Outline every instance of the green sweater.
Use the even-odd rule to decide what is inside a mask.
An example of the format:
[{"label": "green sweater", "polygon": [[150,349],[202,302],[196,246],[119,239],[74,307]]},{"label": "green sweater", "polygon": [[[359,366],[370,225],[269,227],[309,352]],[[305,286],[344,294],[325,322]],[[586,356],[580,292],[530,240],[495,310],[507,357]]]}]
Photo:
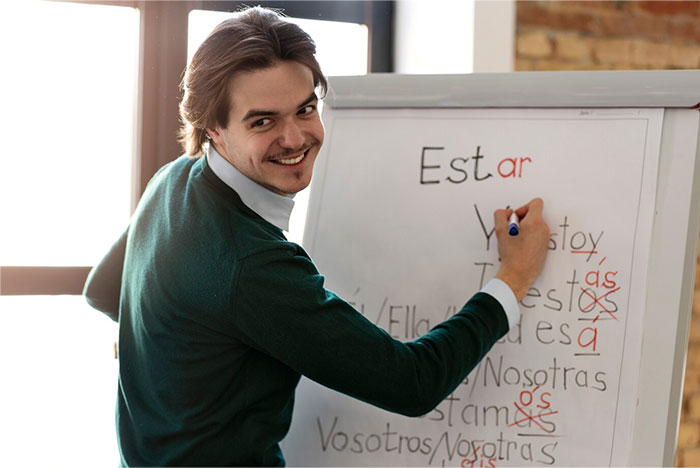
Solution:
[{"label": "green sweater", "polygon": [[413,342],[402,344],[324,287],[324,279],[301,247],[286,240],[281,230],[264,220],[242,203],[238,195],[213,173],[205,159],[180,158],[162,168],[149,184],[125,234],[90,275],[84,291],[90,304],[119,320],[119,386],[117,408],[118,437],[123,464],[156,466],[173,465],[284,465],[284,459],[278,445],[290,427],[295,389],[302,374],[328,387],[390,411],[412,416],[426,414],[450,394],[508,328],[507,318],[500,304],[488,294],[478,293],[456,315]]}]

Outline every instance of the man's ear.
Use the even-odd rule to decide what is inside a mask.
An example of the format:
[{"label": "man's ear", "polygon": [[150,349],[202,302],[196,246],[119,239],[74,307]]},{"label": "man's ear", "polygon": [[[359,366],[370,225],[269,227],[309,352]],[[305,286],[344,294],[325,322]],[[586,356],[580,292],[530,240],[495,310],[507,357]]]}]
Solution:
[{"label": "man's ear", "polygon": [[220,142],[221,138],[221,133],[220,129],[217,127],[215,128],[207,128],[206,131],[209,137],[215,144]]},{"label": "man's ear", "polygon": [[207,128],[206,131],[210,139],[210,143],[218,153],[228,160],[228,156],[225,143],[224,134],[223,130],[218,126],[212,128]]}]

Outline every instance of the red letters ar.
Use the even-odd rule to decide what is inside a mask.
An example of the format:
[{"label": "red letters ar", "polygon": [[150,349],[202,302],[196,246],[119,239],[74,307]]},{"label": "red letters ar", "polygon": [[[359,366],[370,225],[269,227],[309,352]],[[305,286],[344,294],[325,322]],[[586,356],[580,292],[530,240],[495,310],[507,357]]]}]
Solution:
[{"label": "red letters ar", "polygon": [[499,175],[503,178],[522,178],[523,168],[524,164],[528,162],[532,163],[532,159],[529,157],[522,157],[516,158],[512,157],[508,157],[503,159],[498,163],[497,170]]}]

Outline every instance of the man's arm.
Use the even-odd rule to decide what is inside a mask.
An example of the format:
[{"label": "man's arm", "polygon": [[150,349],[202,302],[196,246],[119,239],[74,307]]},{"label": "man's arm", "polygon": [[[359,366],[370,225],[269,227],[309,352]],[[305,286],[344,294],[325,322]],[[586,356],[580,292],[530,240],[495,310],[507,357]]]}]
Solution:
[{"label": "man's arm", "polygon": [[84,288],[83,293],[89,305],[94,308],[103,312],[115,321],[118,321],[119,315],[119,302],[120,298],[121,282],[128,230],[128,228],[115,243],[98,265],[91,270],[86,281]]},{"label": "man's arm", "polygon": [[[324,385],[390,411],[412,416],[425,414],[452,392],[488,351],[494,343],[508,331],[509,323],[502,303],[489,293],[477,293],[455,316],[439,324],[417,340],[405,343],[396,340],[322,285],[324,280],[308,257],[270,249],[243,259],[235,283],[230,317],[230,329],[248,345],[281,361],[291,368]],[[548,229],[541,217],[542,201],[537,199],[517,211],[523,218],[521,239],[509,239],[506,230],[508,212],[496,213],[499,249],[502,259],[501,278],[513,302],[521,299],[542,268],[547,249]]]}]

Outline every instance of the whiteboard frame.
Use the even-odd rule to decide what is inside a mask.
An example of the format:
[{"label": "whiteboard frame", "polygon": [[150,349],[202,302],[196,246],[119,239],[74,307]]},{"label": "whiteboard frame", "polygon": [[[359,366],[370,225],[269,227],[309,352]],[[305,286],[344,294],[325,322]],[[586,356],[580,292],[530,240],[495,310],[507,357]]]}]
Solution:
[{"label": "whiteboard frame", "polygon": [[635,107],[640,108],[697,108],[700,104],[700,70],[674,70],[670,71],[619,71],[480,73],[465,75],[402,75],[378,73],[360,76],[330,78],[331,88],[323,103],[334,108],[519,108],[585,107],[606,108]]},{"label": "whiteboard frame", "polygon": [[[338,109],[367,108],[637,108],[665,108],[660,151],[658,181],[647,282],[647,289],[635,417],[629,466],[674,466],[686,359],[700,224],[700,70],[677,71],[530,72],[459,75],[406,75],[376,74],[348,77],[329,77],[330,87],[323,105]],[[312,183],[303,245],[314,246],[314,229],[321,204],[320,195],[326,168],[325,160],[320,159]]]},{"label": "whiteboard frame", "polygon": [[[662,134],[655,216],[652,231],[651,253],[648,268],[647,289],[637,401],[638,407],[635,418],[630,466],[674,466],[679,424],[697,255],[700,206],[700,112],[691,110],[667,109],[665,113]],[[675,320],[669,320],[665,314],[653,311],[678,311]],[[654,288],[653,284],[664,284],[663,288]],[[689,194],[685,198],[678,194]]]}]

